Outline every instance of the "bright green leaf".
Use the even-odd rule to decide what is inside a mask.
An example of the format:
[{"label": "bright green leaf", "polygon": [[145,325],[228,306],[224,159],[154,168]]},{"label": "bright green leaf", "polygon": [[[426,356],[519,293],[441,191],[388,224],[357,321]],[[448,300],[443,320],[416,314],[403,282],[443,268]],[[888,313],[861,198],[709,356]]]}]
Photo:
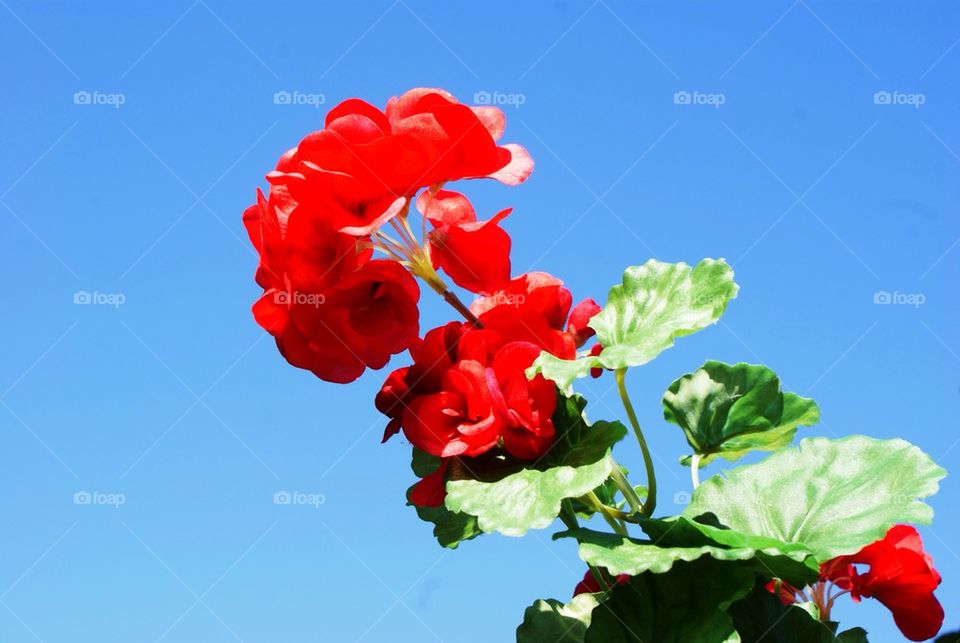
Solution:
[{"label": "bright green leaf", "polygon": [[594,356],[584,356],[571,360],[561,359],[544,350],[526,371],[527,378],[533,378],[537,373],[542,374],[546,379],[554,381],[560,390],[569,391],[574,381],[589,374],[591,368],[602,367],[599,358]]},{"label": "bright green leaf", "polygon": [[[719,455],[733,461],[754,450],[774,451],[791,445],[798,426],[809,426],[819,421],[819,410],[814,400],[781,391],[779,377],[765,366],[740,363],[733,365],[715,361],[709,361],[694,372],[683,376],[670,385],[662,400],[665,419],[681,427],[693,451],[702,456],[700,465],[706,464]],[[687,455],[681,462],[689,465],[691,457]]]},{"label": "bright green leaf", "polygon": [[613,534],[593,531],[588,529],[578,529],[560,533],[557,537],[573,537],[580,543],[579,552],[581,559],[593,566],[605,568],[611,575],[627,574],[633,576],[647,572],[658,574],[670,571],[676,562],[688,562],[707,557],[720,561],[745,561],[744,568],[749,568],[765,578],[780,577],[810,581],[816,579],[817,573],[803,563],[810,557],[809,552],[769,546],[762,550],[746,547],[723,547],[711,545],[672,547],[659,542],[640,541]]},{"label": "bright green leaf", "polygon": [[720,523],[736,531],[766,536],[788,543],[803,543],[822,561],[841,555],[850,554],[881,538],[894,523],[928,524],[932,518],[932,508],[919,500],[935,493],[945,472],[918,448],[901,439],[879,440],[861,436],[852,436],[837,440],[807,438],[798,447],[777,452],[757,464],[738,467],[724,475],[713,476],[697,489],[683,515],[692,518],[707,513],[713,513]]},{"label": "bright green leaf", "polygon": [[545,470],[525,469],[494,482],[485,482],[477,480],[454,480],[446,482],[447,496],[445,502],[447,509],[476,516],[481,529],[486,532],[497,531],[505,535],[522,536],[531,528],[537,529],[549,526],[560,512],[562,499],[580,497],[602,484],[610,474],[612,467],[610,459],[605,457],[594,463],[580,466],[558,466]]},{"label": "bright green leaf", "polygon": [[621,423],[600,421],[587,425],[582,413],[585,403],[580,396],[569,397],[561,396],[553,418],[556,434],[555,444],[547,454],[531,468],[521,469],[497,480],[461,479],[447,481],[445,506],[448,510],[476,516],[480,529],[486,532],[497,531],[505,535],[520,536],[529,529],[546,528],[560,513],[562,500],[579,497],[603,485],[612,470],[612,463],[608,455],[613,445],[625,436],[627,430]]},{"label": "bright green leaf", "polygon": [[525,610],[523,623],[517,629],[516,643],[583,643],[585,634],[590,624],[592,612],[597,605],[597,597],[593,594],[582,594],[573,598],[569,603],[565,604],[554,599],[538,600]]},{"label": "bright green leaf", "polygon": [[589,326],[596,330],[596,339],[604,348],[598,357],[583,357],[573,360],[561,360],[546,353],[541,354],[526,373],[531,377],[538,373],[556,382],[562,390],[567,390],[575,379],[587,375],[592,367],[616,369],[645,364],[674,344],[675,338],[693,333],[716,322],[738,290],[731,267],[723,260],[705,259],[693,267],[683,263],[667,263],[651,260],[640,266],[633,266],[624,271],[622,283],[611,288],[605,307],[589,321]]},{"label": "bright green leaf", "polygon": [[799,587],[815,582],[819,574],[819,563],[805,546],[794,543],[786,543],[767,537],[743,533],[676,516],[664,519],[646,519],[641,521],[641,527],[655,543],[663,547],[691,547],[714,546],[733,549],[746,549],[754,551],[758,564],[757,571],[766,578],[779,578]]}]

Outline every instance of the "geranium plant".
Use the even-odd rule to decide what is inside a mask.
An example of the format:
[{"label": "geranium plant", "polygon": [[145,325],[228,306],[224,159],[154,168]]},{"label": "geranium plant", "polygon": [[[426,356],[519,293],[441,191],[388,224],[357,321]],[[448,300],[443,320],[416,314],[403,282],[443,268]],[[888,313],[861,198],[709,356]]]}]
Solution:
[{"label": "geranium plant", "polygon": [[[512,186],[524,182],[534,167],[529,154],[517,144],[499,144],[506,120],[499,108],[466,106],[441,89],[414,89],[390,100],[383,110],[359,99],[346,100],[329,111],[324,126],[284,154],[242,219],[261,258],[255,276],[264,293],[252,308],[256,321],[274,337],[286,361],[330,382],[346,384],[406,351],[410,357],[388,375],[374,403],[387,418],[384,442],[401,432],[412,446],[413,483],[405,497],[446,548],[494,531],[514,537],[561,522],[564,528],[553,537],[575,539],[586,570],[571,599],[545,599],[528,606],[516,633],[518,642],[598,642],[867,641],[863,628],[842,630],[830,617],[836,600],[872,598],[884,604],[907,639],[925,640],[938,634],[944,613],[933,592],[941,581],[912,524],[928,524],[933,511],[921,500],[933,494],[945,472],[918,448],[902,440],[883,440],[857,435],[840,439],[806,438],[793,447],[797,430],[819,422],[816,402],[784,390],[778,375],[763,365],[709,361],[667,385],[662,401],[664,418],[682,431],[690,447],[679,463],[690,470],[693,498],[679,516],[657,512],[657,482],[653,459],[628,393],[627,373],[653,360],[679,338],[715,324],[738,291],[732,269],[723,259],[705,259],[693,265],[652,260],[627,268],[602,305],[588,298],[577,304],[559,279],[543,272],[513,275],[510,262],[511,238],[500,225],[510,208],[483,219],[465,195],[448,187],[464,179],[490,178]],[[587,400],[574,392],[579,377],[614,377],[626,419],[587,419]],[[422,332],[418,279],[452,306],[458,318]],[[614,447],[632,433],[646,465],[634,482],[613,456]],[[732,465],[753,451],[773,452],[758,464]],[[450,282],[475,297],[468,307],[453,289]],[[701,481],[705,467],[727,469]]]}]

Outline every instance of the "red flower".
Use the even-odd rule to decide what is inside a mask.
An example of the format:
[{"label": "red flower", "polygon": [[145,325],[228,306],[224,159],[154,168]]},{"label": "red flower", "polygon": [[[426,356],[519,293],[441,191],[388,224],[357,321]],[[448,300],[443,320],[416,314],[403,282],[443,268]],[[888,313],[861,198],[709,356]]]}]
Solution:
[{"label": "red flower", "polygon": [[[924,551],[921,539],[915,528],[907,525],[896,525],[889,530],[883,539],[865,547],[855,554],[828,561],[821,569],[822,575],[842,588],[850,590],[852,598],[858,602],[864,597],[875,598],[890,610],[899,629],[910,640],[919,641],[931,638],[937,634],[943,624],[944,610],[933,593],[941,581],[940,575],[933,566],[932,558]],[[859,564],[869,565],[869,570],[862,574],[856,569]]]},{"label": "red flower", "polygon": [[511,209],[503,210],[487,221],[477,221],[474,209],[465,196],[456,192],[441,190],[434,194],[425,190],[417,200],[417,206],[435,228],[428,235],[430,256],[434,267],[444,270],[457,285],[476,293],[489,294],[507,286],[510,280],[510,237],[499,225],[500,221],[510,214]]},{"label": "red flower", "polygon": [[506,289],[475,302],[472,310],[479,315],[482,327],[453,322],[430,331],[410,350],[414,364],[391,373],[377,397],[377,408],[391,418],[384,437],[388,438],[400,429],[415,447],[438,457],[477,457],[497,447],[511,456],[524,461],[534,461],[549,449],[555,436],[552,416],[556,406],[556,387],[540,375],[530,380],[524,372],[544,349],[564,357],[574,356],[574,339],[565,329],[571,297],[560,281],[543,273],[535,273],[513,280]]},{"label": "red flower", "polygon": [[414,89],[389,101],[385,112],[359,99],[349,99],[334,107],[327,115],[324,129],[310,134],[282,157],[275,171],[267,176],[272,185],[285,187],[296,200],[322,212],[334,228],[355,235],[366,235],[402,211],[406,203],[420,188],[463,178],[490,177],[511,185],[519,184],[528,177],[534,166],[528,153],[518,145],[497,146],[496,141],[503,133],[505,118],[500,109],[489,107],[472,108],[458,103],[452,95],[439,89]]},{"label": "red flower", "polygon": [[471,107],[461,104],[449,93],[439,89],[420,88],[411,90],[399,97],[392,98],[387,102],[386,116],[395,135],[409,137],[418,141],[424,154],[425,168],[418,181],[421,186],[432,185],[463,178],[490,177],[509,185],[516,185],[524,181],[533,170],[533,162],[526,150],[517,144],[497,146],[496,142],[502,136],[505,126],[505,118],[502,111],[494,107]]},{"label": "red flower", "polygon": [[764,585],[765,589],[770,592],[776,594],[784,605],[792,605],[797,602],[797,597],[799,590],[788,583],[779,579],[775,579],[768,582]]},{"label": "red flower", "polygon": [[446,475],[449,463],[449,460],[442,460],[439,466],[435,471],[421,479],[418,483],[414,485],[409,494],[409,501],[414,505],[420,507],[437,507],[442,505],[446,494],[445,487]]},{"label": "red flower", "polygon": [[[602,591],[600,584],[592,572],[588,569],[583,578],[575,587],[573,597],[585,593],[594,593]],[[615,577],[612,581],[607,573],[601,571],[608,586],[614,583],[623,585],[622,584],[628,583],[631,577],[626,574],[621,574]]]},{"label": "red flower", "polygon": [[516,341],[529,342],[561,358],[572,359],[575,355],[576,349],[574,337],[564,328],[572,300],[571,294],[556,277],[542,272],[531,272],[513,279],[507,287],[489,296],[476,300],[471,306],[471,310],[479,319],[484,328],[496,330],[505,342]]},{"label": "red flower", "polygon": [[587,325],[591,318],[602,310],[602,309],[593,298],[587,298],[576,305],[571,312],[567,329],[574,337],[575,343],[578,348],[584,344],[589,338],[595,335],[596,331]]},{"label": "red flower", "polygon": [[317,212],[295,201],[284,186],[274,186],[268,199],[258,192],[258,203],[244,212],[244,223],[261,259],[255,278],[265,292],[252,308],[256,321],[275,338],[282,354],[292,365],[310,370],[323,380],[342,383],[353,381],[368,367],[381,369],[393,354],[401,352],[417,339],[419,326],[417,305],[419,290],[413,277],[395,261],[371,260],[371,250],[364,241],[338,231]]}]

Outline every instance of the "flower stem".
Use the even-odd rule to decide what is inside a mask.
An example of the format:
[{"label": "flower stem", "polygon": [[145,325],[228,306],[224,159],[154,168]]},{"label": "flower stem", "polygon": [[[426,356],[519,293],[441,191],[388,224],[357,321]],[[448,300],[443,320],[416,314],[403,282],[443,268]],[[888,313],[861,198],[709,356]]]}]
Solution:
[{"label": "flower stem", "polygon": [[613,466],[610,477],[630,506],[633,513],[642,513],[642,503],[632,486],[623,473],[622,468],[612,455],[609,456]]},{"label": "flower stem", "polygon": [[653,462],[649,449],[626,389],[625,383],[626,367],[615,370],[615,377],[622,402],[639,444],[642,453],[647,475],[648,487],[647,497],[642,507],[643,516],[651,517],[656,507],[657,487]]},{"label": "flower stem", "polygon": [[694,453],[691,460],[691,477],[694,490],[698,488],[700,484],[699,467],[701,456],[700,454]]},{"label": "flower stem", "polygon": [[596,512],[601,514],[604,519],[613,530],[620,535],[624,536],[628,535],[625,525],[621,521],[626,514],[604,504],[592,490],[581,498],[584,502],[592,507]]}]

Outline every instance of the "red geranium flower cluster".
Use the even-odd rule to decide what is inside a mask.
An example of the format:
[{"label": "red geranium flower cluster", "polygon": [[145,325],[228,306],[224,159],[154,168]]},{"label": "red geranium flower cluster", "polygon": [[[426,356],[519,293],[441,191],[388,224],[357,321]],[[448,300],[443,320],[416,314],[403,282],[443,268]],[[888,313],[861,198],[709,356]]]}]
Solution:
[{"label": "red geranium flower cluster", "polygon": [[[554,432],[552,418],[557,398],[555,385],[539,375],[529,380],[524,372],[543,350],[565,359],[573,358],[587,317],[580,313],[584,307],[594,305],[591,299],[575,307],[568,323],[572,297],[561,281],[545,273],[528,273],[509,282],[505,288],[475,301],[470,308],[477,322],[453,322],[430,331],[410,350],[414,364],[391,372],[376,399],[377,408],[390,418],[383,440],[401,431],[419,449],[440,458],[477,457],[498,446],[516,459],[528,461],[541,457],[553,443]],[[446,465],[442,465],[440,471],[424,481],[413,498],[416,504],[438,504]]]},{"label": "red geranium flower cluster", "polygon": [[[907,638],[914,641],[926,640],[936,635],[944,621],[944,610],[934,594],[941,581],[941,576],[934,567],[932,559],[924,550],[920,535],[914,527],[907,525],[896,525],[889,530],[883,539],[865,547],[855,554],[836,558],[822,564],[820,568],[820,582],[811,589],[812,599],[820,606],[822,617],[828,618],[834,599],[844,593],[849,593],[856,603],[864,597],[877,599],[891,611],[898,627]],[[767,588],[776,592],[785,604],[792,604],[800,597],[807,598],[802,592],[782,582],[771,582]],[[840,589],[840,594],[828,595],[830,583]],[[857,565],[868,565],[869,569],[861,574]]]},{"label": "red geranium flower cluster", "polygon": [[[511,186],[523,182],[532,170],[532,161],[524,149],[516,145],[496,145],[506,125],[503,113],[498,108],[465,106],[444,90],[416,89],[390,100],[384,111],[356,98],[342,102],[328,113],[324,129],[309,135],[280,158],[275,171],[266,176],[271,184],[268,196],[258,193],[257,203],[244,212],[244,223],[261,258],[256,277],[265,292],[253,308],[256,321],[275,337],[280,351],[292,365],[308,369],[324,380],[345,383],[356,379],[367,367],[382,368],[392,355],[408,349],[419,337],[418,288],[410,272],[425,278],[437,290],[444,288],[433,267],[445,269],[457,283],[476,292],[493,292],[509,281],[509,238],[497,225],[507,212],[480,224],[465,198],[439,190],[445,182],[466,178],[491,177]],[[435,228],[423,245],[416,241],[407,222],[410,202],[422,188],[426,188],[418,203]],[[388,225],[400,234],[399,242],[380,231]],[[387,259],[373,259],[373,249],[383,249]],[[481,243],[490,246],[490,252],[476,252]]]}]

